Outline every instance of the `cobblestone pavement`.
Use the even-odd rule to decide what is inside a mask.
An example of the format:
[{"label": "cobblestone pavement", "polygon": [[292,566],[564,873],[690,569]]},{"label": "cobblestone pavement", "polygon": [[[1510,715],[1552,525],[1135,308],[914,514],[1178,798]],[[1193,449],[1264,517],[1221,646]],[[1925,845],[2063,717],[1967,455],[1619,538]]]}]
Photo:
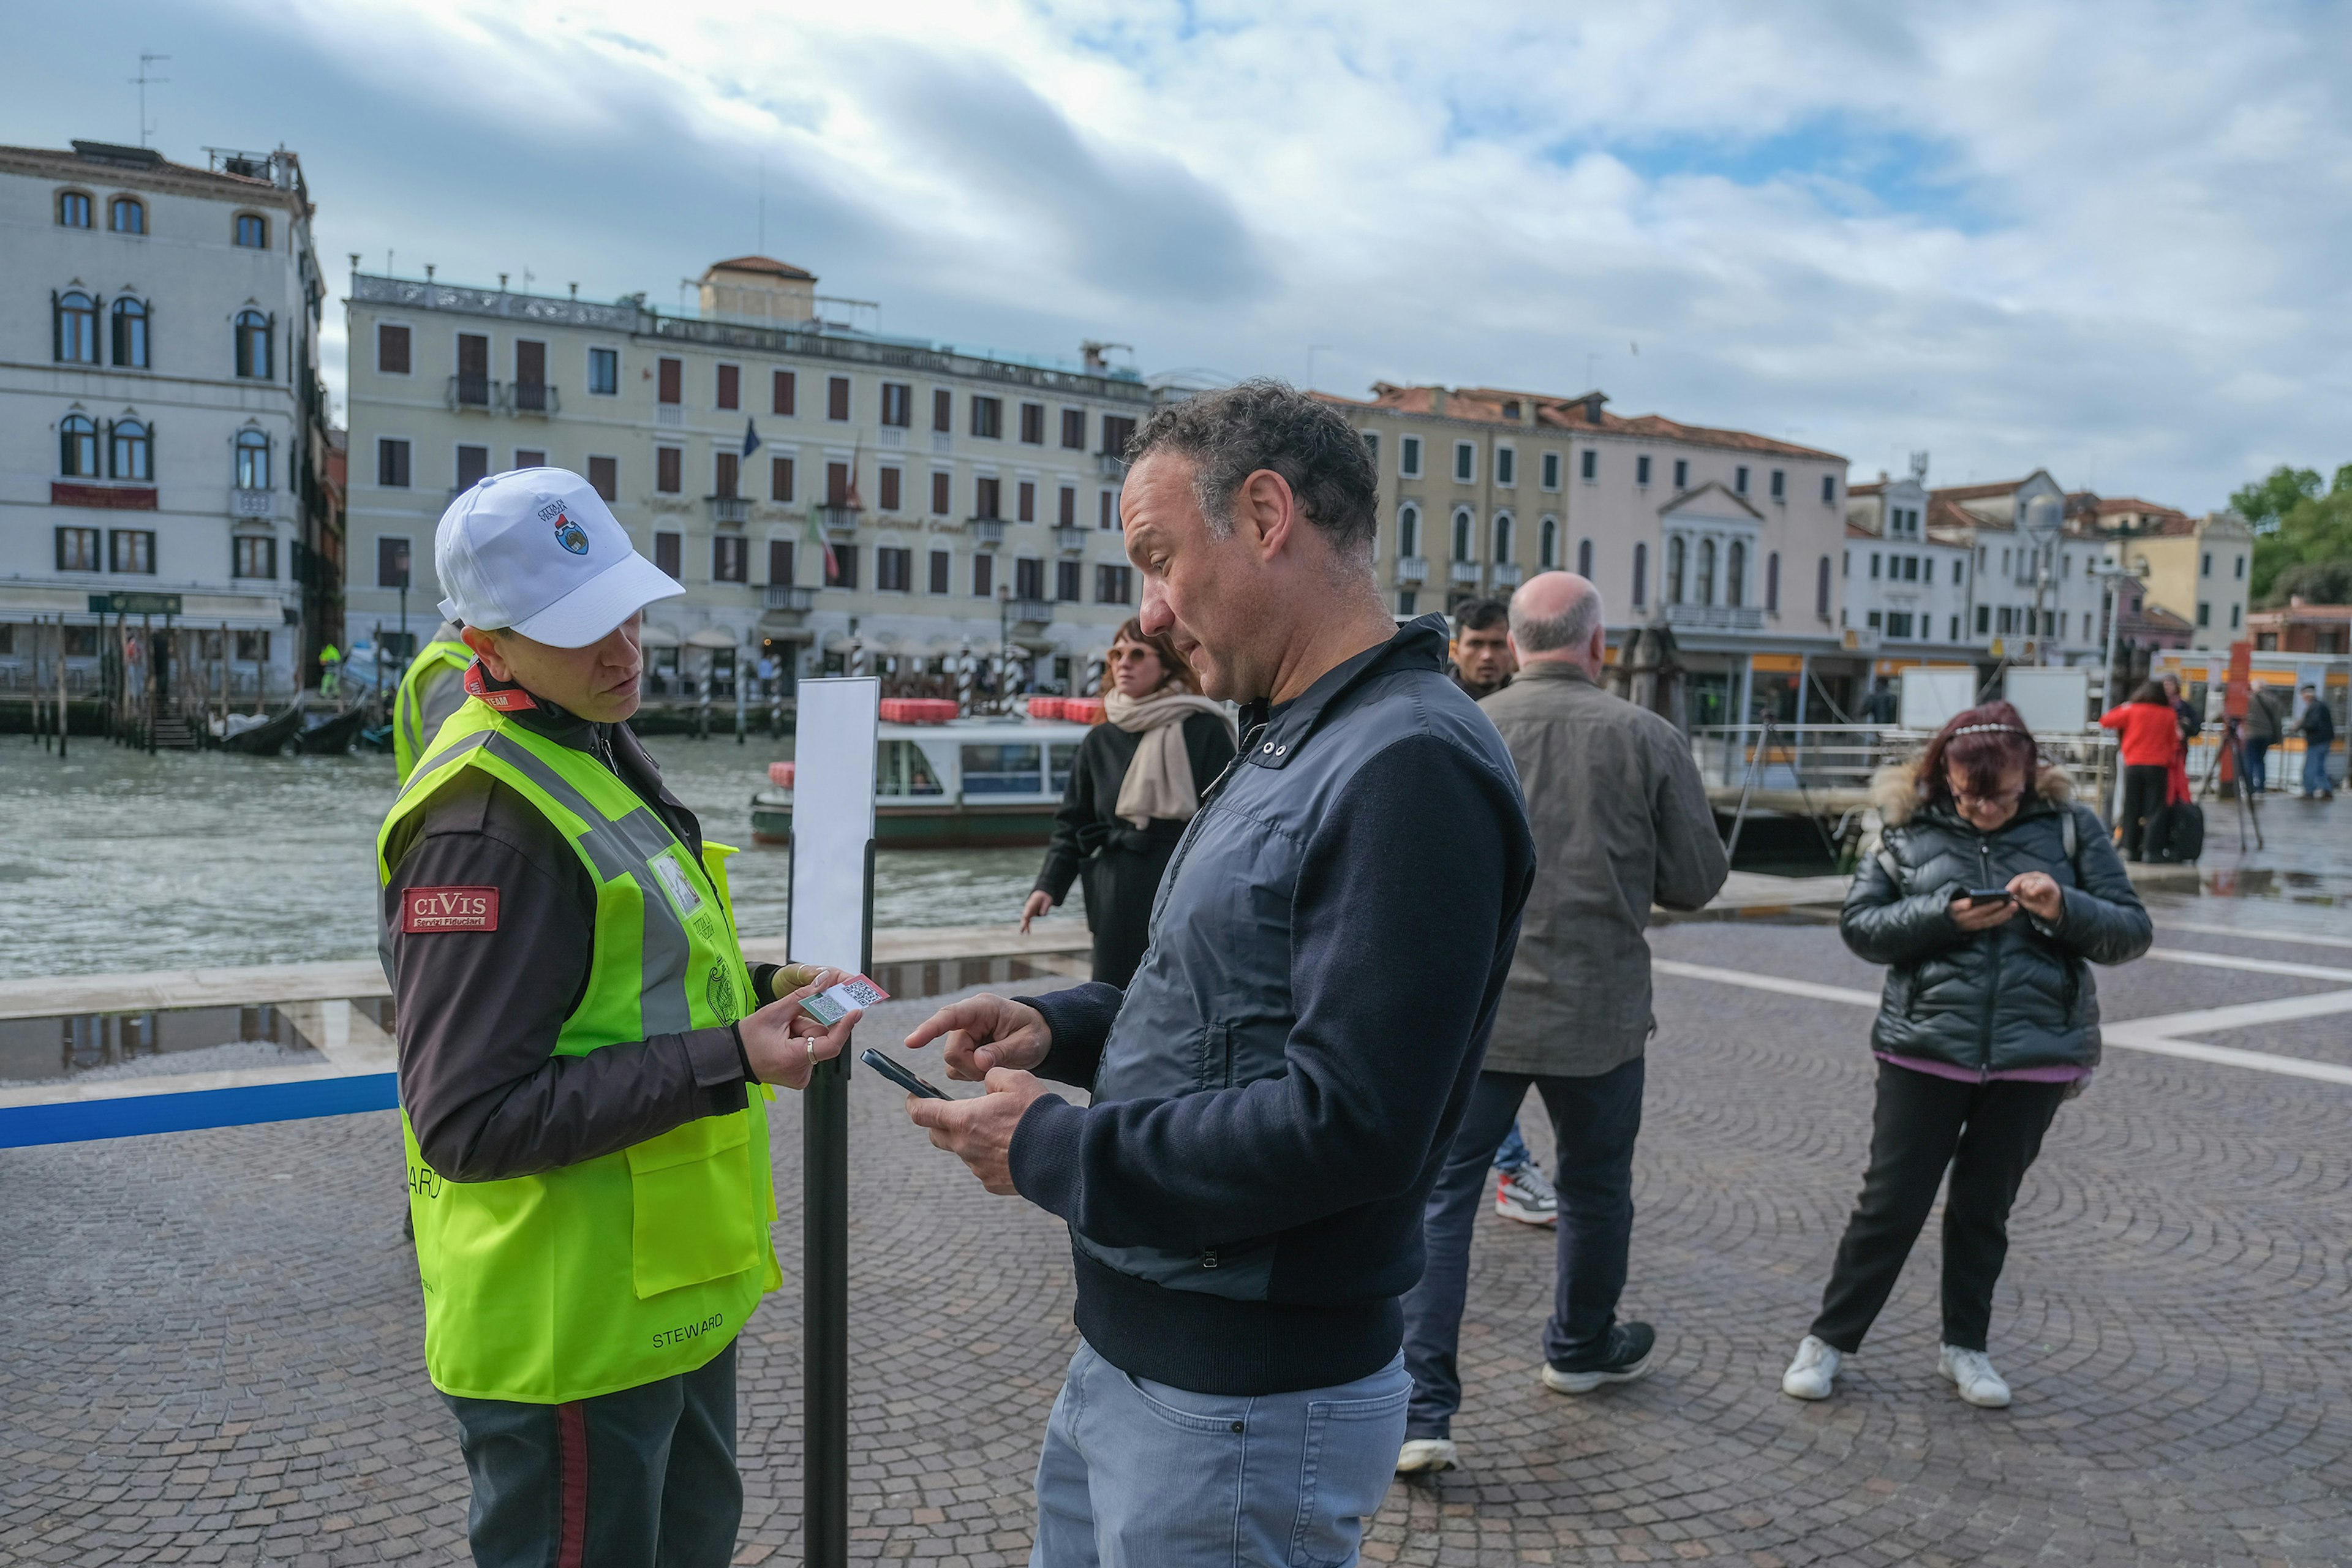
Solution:
[{"label": "cobblestone pavement", "polygon": [[[1487,1215],[1478,1234],[1465,1339],[1464,1470],[1393,1489],[1368,1540],[1368,1558],[1414,1563],[2320,1564],[2352,1562],[2352,1314],[2347,1310],[2352,1089],[2120,1049],[2059,1120],[2019,1205],[1992,1343],[2018,1400],[2004,1413],[1966,1407],[1936,1375],[1934,1228],[1835,1400],[1807,1406],[1778,1394],[1777,1375],[1811,1313],[1865,1156],[1870,1075],[1864,1008],[1685,978],[1660,979],[1627,1312],[1660,1325],[1659,1368],[1646,1382],[1571,1400],[1535,1382],[1538,1332],[1550,1297],[1550,1236]],[[398,1230],[401,1194],[394,1122],[378,1115],[0,1153],[0,1561],[18,1563],[461,1560],[467,1488],[449,1418],[422,1374],[415,1269]],[[982,1568],[1026,1557],[1034,1446],[1074,1341],[1059,1223],[985,1194],[903,1123],[898,1096],[861,1073],[854,1095],[853,1550],[859,1557]],[[743,1343],[742,1458],[749,1496],[740,1563],[798,1560],[799,1344],[792,1284],[756,1316]],[[1685,963],[1871,990],[1875,979],[1824,927],[1709,926],[1659,931],[1658,951]],[[2351,982],[2149,962],[2100,976],[2109,1016],[2135,1018],[2341,988]],[[2165,933],[2159,945],[2352,970],[2352,952],[2220,935]],[[2347,1060],[2345,1015],[2235,1037],[2246,1048]],[[799,1157],[790,1099],[776,1115],[781,1195],[791,1215]],[[799,1227],[789,1216],[777,1237],[797,1282]],[[895,1004],[866,1043],[923,1008]]]}]

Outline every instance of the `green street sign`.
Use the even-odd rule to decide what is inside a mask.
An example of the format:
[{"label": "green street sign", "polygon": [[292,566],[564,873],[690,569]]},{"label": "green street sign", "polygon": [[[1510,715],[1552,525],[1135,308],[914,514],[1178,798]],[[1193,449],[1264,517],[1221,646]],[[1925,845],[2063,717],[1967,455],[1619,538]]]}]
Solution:
[{"label": "green street sign", "polygon": [[183,600],[181,595],[141,592],[119,592],[108,594],[92,594],[88,596],[89,612],[100,615],[152,615],[176,616],[183,613]]}]

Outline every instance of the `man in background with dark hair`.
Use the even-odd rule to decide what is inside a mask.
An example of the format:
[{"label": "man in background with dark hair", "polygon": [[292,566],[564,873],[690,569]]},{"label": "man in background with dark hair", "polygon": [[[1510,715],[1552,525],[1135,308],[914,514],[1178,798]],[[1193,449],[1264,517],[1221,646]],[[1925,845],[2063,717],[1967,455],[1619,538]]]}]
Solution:
[{"label": "man in background with dark hair", "polygon": [[[1390,1482],[1409,1397],[1400,1300],[1423,1269],[1421,1208],[1471,1096],[1532,878],[1533,850],[1510,757],[1492,726],[1445,677],[1442,617],[1393,625],[1371,573],[1377,482],[1361,438],[1334,410],[1284,385],[1261,380],[1164,407],[1133,441],[1120,509],[1126,550],[1143,579],[1142,628],[1170,633],[1208,696],[1243,703],[1241,754],[1202,802],[1170,862],[1142,964],[1125,989],[1096,983],[1031,999],[981,997],[946,1006],[908,1037],[910,1047],[944,1037],[950,1075],[985,1081],[989,1093],[958,1100],[909,1100],[909,1114],[994,1193],[1020,1194],[1069,1224],[1081,1342],[1050,1419],[1038,1471],[1037,1568],[1124,1563],[1351,1564]],[[1089,1089],[1084,1108],[1048,1092],[1042,1077]]]},{"label": "man in background with dark hair", "polygon": [[1454,636],[1449,648],[1454,679],[1473,700],[1480,700],[1508,685],[1517,666],[1509,646],[1507,605],[1498,599],[1480,598],[1466,600],[1455,608]]}]

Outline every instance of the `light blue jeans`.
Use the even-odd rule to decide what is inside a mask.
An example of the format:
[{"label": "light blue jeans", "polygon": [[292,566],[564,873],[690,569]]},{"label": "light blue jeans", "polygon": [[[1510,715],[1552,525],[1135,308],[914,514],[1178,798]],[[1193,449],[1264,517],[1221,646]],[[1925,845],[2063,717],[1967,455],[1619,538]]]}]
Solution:
[{"label": "light blue jeans", "polygon": [[1052,1411],[1036,1476],[1039,1512],[1031,1568],[1338,1568],[1357,1563],[1364,1525],[1386,1497],[1403,1437],[1411,1381],[1400,1355],[1374,1374],[1335,1387],[1263,1396],[1204,1395],[1132,1377],[1108,1363],[1082,1341]]}]

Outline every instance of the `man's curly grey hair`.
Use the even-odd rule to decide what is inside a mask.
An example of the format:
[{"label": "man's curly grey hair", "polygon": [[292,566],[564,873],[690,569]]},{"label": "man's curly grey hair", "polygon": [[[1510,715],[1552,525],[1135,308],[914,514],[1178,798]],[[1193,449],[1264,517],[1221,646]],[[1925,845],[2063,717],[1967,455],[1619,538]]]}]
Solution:
[{"label": "man's curly grey hair", "polygon": [[1220,538],[1232,534],[1234,500],[1249,474],[1265,468],[1284,478],[1308,521],[1328,537],[1339,557],[1354,564],[1370,564],[1377,524],[1377,473],[1365,441],[1337,410],[1276,379],[1257,378],[1168,405],[1154,414],[1129,442],[1126,456],[1131,463],[1163,449],[1195,461],[1194,492],[1210,530]]}]

